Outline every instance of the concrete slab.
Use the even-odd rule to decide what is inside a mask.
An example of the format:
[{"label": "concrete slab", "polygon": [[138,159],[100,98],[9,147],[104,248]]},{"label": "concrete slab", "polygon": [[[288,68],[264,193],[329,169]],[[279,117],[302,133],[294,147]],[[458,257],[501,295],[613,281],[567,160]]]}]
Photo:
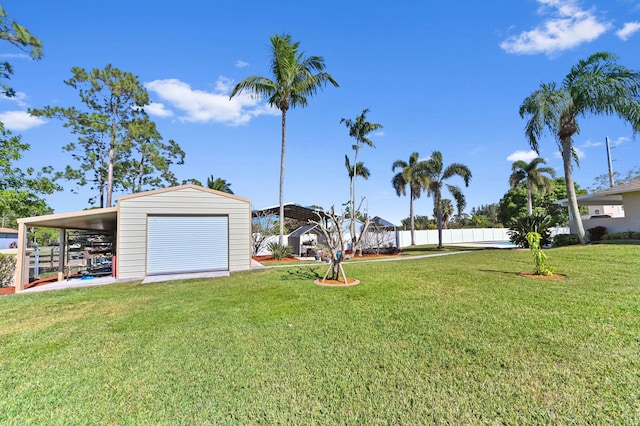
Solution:
[{"label": "concrete slab", "polygon": [[157,275],[151,276],[147,276],[142,282],[143,284],[167,281],[188,279],[203,278],[207,278],[226,277],[230,276],[229,271],[211,271],[209,272],[193,273],[179,274]]}]

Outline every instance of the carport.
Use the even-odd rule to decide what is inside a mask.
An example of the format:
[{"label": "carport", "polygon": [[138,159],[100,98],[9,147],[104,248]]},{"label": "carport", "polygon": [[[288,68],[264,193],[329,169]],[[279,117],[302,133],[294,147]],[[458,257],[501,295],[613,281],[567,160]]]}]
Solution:
[{"label": "carport", "polygon": [[[19,219],[17,269],[23,273],[16,274],[16,291],[22,291],[28,278],[28,265],[26,253],[26,227],[42,227],[60,229],[61,249],[60,259],[64,259],[65,236],[68,229],[108,232],[113,233],[113,276],[119,280],[135,280],[153,276],[215,272],[233,272],[251,269],[251,217],[250,200],[195,185],[184,185],[175,187],[144,192],[120,197],[115,207]],[[60,261],[58,280],[64,279],[64,262]]]}]

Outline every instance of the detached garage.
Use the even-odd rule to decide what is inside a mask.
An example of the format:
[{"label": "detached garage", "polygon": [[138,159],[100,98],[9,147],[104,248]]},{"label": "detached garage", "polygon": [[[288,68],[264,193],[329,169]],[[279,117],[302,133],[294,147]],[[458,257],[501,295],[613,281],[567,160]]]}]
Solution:
[{"label": "detached garage", "polygon": [[[26,227],[47,227],[60,229],[62,237],[65,229],[112,231],[114,235],[114,246],[113,277],[118,280],[133,280],[165,275],[240,271],[251,269],[251,202],[247,199],[194,185],[184,185],[175,187],[151,191],[120,197],[116,207],[19,219],[19,237],[18,264],[19,270],[25,271]],[[24,272],[16,284],[16,291],[22,290],[27,279]],[[64,266],[61,261],[59,279],[63,279]],[[66,245],[61,240],[61,248]]]}]

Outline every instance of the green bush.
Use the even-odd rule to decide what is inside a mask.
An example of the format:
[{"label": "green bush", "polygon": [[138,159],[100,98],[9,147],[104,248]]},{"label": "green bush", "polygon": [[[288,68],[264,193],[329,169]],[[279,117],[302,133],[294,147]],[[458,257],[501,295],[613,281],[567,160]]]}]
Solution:
[{"label": "green bush", "polygon": [[601,241],[603,237],[606,233],[606,227],[600,226],[595,226],[597,227],[590,228],[586,230],[589,236],[589,240],[592,242],[599,241]]},{"label": "green bush", "polygon": [[0,287],[7,287],[13,285],[13,279],[15,270],[16,262],[16,258],[12,255],[8,255],[0,253]]},{"label": "green bush", "polygon": [[579,238],[577,234],[558,234],[553,238],[553,242],[552,247],[558,247],[581,244]]},{"label": "green bush", "polygon": [[278,242],[269,243],[267,247],[269,251],[271,251],[273,259],[277,260],[281,260],[289,256],[292,252],[292,247],[282,244]]},{"label": "green bush", "polygon": [[537,232],[541,237],[540,246],[546,246],[551,244],[551,233],[550,229],[553,225],[553,220],[551,216],[539,213],[534,213],[531,215],[525,214],[521,215],[510,221],[508,225],[510,229],[507,233],[511,242],[522,248],[530,248],[527,239],[527,234],[530,232]]},{"label": "green bush", "polygon": [[605,234],[602,239],[605,240],[621,240],[628,239],[640,239],[640,232],[628,231],[627,232],[609,233]]}]

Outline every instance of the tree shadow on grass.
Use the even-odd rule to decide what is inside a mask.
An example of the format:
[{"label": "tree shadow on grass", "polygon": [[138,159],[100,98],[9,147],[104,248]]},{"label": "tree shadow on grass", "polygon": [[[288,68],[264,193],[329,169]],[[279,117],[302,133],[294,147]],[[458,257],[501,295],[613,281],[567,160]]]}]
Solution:
[{"label": "tree shadow on grass", "polygon": [[509,271],[497,270],[483,269],[478,270],[481,272],[493,273],[497,273],[514,276],[518,274],[517,272]]},{"label": "tree shadow on grass", "polygon": [[322,275],[314,267],[306,266],[308,267],[303,267],[291,269],[286,270],[286,272],[282,274],[282,280],[313,280],[322,278]]}]

